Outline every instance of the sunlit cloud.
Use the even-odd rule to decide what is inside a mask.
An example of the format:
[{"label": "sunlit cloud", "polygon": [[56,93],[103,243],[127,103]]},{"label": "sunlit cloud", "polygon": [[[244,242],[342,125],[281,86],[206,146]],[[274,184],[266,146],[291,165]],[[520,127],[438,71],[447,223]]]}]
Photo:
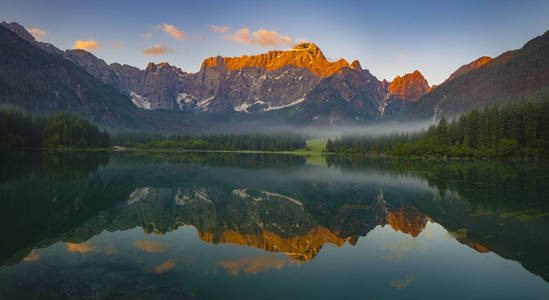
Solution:
[{"label": "sunlit cloud", "polygon": [[145,33],[141,36],[147,38],[151,38],[152,36],[152,34],[150,33]]},{"label": "sunlit cloud", "polygon": [[156,46],[142,50],[141,53],[144,55],[148,55],[155,56],[172,52],[174,51],[166,46],[160,45],[156,45]]},{"label": "sunlit cloud", "polygon": [[74,252],[84,253],[91,252],[96,250],[96,246],[92,244],[89,242],[84,242],[84,243],[77,244],[79,243],[65,243],[66,248],[69,252],[76,253]]},{"label": "sunlit cloud", "polygon": [[160,243],[152,241],[136,241],[132,244],[136,247],[146,252],[153,253],[157,253],[164,252],[167,248],[166,246]]},{"label": "sunlit cloud", "polygon": [[406,275],[404,279],[402,280],[394,280],[390,282],[390,285],[398,290],[402,289],[406,287],[411,284],[414,280],[414,276],[410,275]]},{"label": "sunlit cloud", "polygon": [[160,265],[156,267],[155,268],[154,273],[159,274],[160,274],[164,273],[173,268],[176,266],[176,260],[174,259],[169,259]]},{"label": "sunlit cloud", "polygon": [[156,30],[161,30],[165,32],[170,34],[173,37],[179,40],[184,40],[185,36],[185,33],[181,30],[176,27],[176,26],[169,24],[161,24],[163,25],[158,25],[153,28]]},{"label": "sunlit cloud", "polygon": [[231,27],[227,26],[220,26],[212,25],[208,25],[208,26],[212,31],[220,33],[225,33],[231,30]]},{"label": "sunlit cloud", "polygon": [[27,31],[38,41],[41,41],[48,33],[47,31],[42,29],[36,28],[32,28]]},{"label": "sunlit cloud", "polygon": [[36,261],[40,259],[40,254],[38,254],[36,250],[33,249],[23,260],[28,262],[31,261]]},{"label": "sunlit cloud", "polygon": [[225,37],[226,39],[234,42],[245,43],[253,45],[258,45],[263,47],[272,46],[287,46],[292,47],[297,44],[293,41],[287,36],[282,36],[275,31],[271,31],[263,29],[261,29],[255,32],[251,33],[248,28],[241,28],[233,35],[226,35]]},{"label": "sunlit cloud", "polygon": [[84,41],[82,40],[77,40],[73,46],[73,49],[79,49],[91,51],[94,51],[100,48],[101,46],[101,44],[93,40]]},{"label": "sunlit cloud", "polygon": [[400,57],[402,60],[406,60],[408,57],[409,56],[405,53],[402,53],[400,56]]},{"label": "sunlit cloud", "polygon": [[218,263],[224,268],[231,274],[236,276],[242,271],[246,273],[253,274],[261,273],[270,269],[279,269],[287,265],[298,263],[289,257],[281,258],[274,256],[263,256],[248,258],[244,258],[235,260],[223,261]]}]

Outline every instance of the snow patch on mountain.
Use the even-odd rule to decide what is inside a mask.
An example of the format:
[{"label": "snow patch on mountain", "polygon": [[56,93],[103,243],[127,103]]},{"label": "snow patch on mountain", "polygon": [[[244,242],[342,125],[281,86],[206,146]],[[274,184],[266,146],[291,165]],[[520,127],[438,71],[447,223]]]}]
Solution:
[{"label": "snow patch on mountain", "polygon": [[136,93],[132,92],[130,92],[131,99],[134,104],[139,108],[150,110],[153,108],[151,108],[151,104],[148,100],[147,97],[144,97]]},{"label": "snow patch on mountain", "polygon": [[212,96],[205,99],[198,101],[197,106],[197,110],[200,111],[207,111],[208,108],[212,101],[214,100],[215,96]]},{"label": "snow patch on mountain", "polygon": [[132,204],[141,200],[145,198],[151,191],[151,187],[140,187],[142,188],[137,188],[130,194],[127,202],[128,204]]},{"label": "snow patch on mountain", "polygon": [[276,110],[296,105],[304,101],[305,99],[305,95],[301,98],[299,98],[292,102],[282,105],[276,106],[272,106],[271,103],[260,100],[258,100],[252,103],[242,103],[238,105],[233,108],[235,111],[249,113],[248,108],[249,108],[255,105],[260,105],[267,106],[258,110],[262,112]]},{"label": "snow patch on mountain", "polygon": [[186,93],[179,93],[176,99],[176,101],[180,110],[183,110],[184,108],[185,103],[192,103],[196,98]]}]

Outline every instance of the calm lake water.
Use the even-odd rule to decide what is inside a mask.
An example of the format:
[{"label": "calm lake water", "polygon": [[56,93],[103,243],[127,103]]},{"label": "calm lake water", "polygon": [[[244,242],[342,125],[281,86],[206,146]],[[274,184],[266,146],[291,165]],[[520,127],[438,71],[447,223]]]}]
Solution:
[{"label": "calm lake water", "polygon": [[267,154],[191,153],[182,154],[82,153],[45,154],[33,153],[6,153],[0,157],[0,242],[0,299],[99,299],[110,298],[147,299],[549,299],[549,168],[543,163],[461,162],[364,159],[341,156],[301,156]]}]

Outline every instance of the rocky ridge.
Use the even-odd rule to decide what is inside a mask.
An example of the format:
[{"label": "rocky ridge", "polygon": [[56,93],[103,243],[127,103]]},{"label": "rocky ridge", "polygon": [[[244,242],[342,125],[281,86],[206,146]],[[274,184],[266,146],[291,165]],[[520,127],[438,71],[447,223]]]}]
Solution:
[{"label": "rocky ridge", "polygon": [[49,44],[36,41],[20,24],[3,22],[2,24],[30,43],[50,53],[56,54],[77,64],[99,80],[115,87],[130,97],[136,107],[147,110],[163,109],[187,112],[210,112],[219,113],[236,111],[247,113],[272,112],[288,108],[297,111],[295,118],[310,121],[330,124],[348,120],[369,120],[402,113],[409,102],[415,100],[421,92],[427,91],[412,84],[412,92],[406,91],[408,85],[400,86],[396,91],[396,98],[391,92],[391,85],[385,81],[380,81],[367,70],[363,69],[357,59],[350,65],[344,58],[334,62],[327,60],[319,47],[312,43],[302,43],[287,51],[270,51],[264,54],[236,57],[211,57],[204,60],[198,73],[188,73],[167,63],[155,64],[151,63],[143,70],[132,66],[115,63],[109,64],[87,51],[78,49],[62,51]]}]

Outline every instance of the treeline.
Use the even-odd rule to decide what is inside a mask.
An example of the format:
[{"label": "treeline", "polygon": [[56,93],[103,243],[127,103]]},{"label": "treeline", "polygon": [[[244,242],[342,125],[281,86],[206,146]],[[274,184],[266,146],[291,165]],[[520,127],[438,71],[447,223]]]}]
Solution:
[{"label": "treeline", "polygon": [[11,109],[0,110],[0,149],[27,149],[67,147],[74,148],[101,147],[109,147],[111,138],[109,134],[106,130],[101,131],[98,127],[87,120],[70,113],[62,112],[46,117],[35,115],[29,113]]},{"label": "treeline", "polygon": [[283,133],[261,134],[257,133],[245,134],[220,134],[198,135],[178,135],[164,136],[159,134],[143,133],[121,133],[113,137],[113,144],[128,147],[142,149],[175,149],[198,150],[248,150],[271,151],[289,151],[306,148],[306,142],[303,136],[287,132]]},{"label": "treeline", "polygon": [[342,136],[341,138],[333,140],[329,138],[324,149],[325,152],[348,153],[387,153],[393,150],[398,145],[409,143],[416,141],[424,137],[426,133],[424,130],[420,132],[412,133],[396,133],[389,135],[383,135],[379,136],[371,135],[358,136],[354,135]]},{"label": "treeline", "polygon": [[326,152],[349,153],[385,154],[396,156],[404,156],[467,157],[481,158],[486,157],[549,157],[549,99],[545,98],[521,103],[512,102],[500,107],[495,106],[487,107],[482,111],[474,110],[450,122],[443,117],[436,126],[431,126],[428,130],[413,134],[405,134],[377,137],[357,137],[345,136],[334,141],[329,140],[326,146]]}]

